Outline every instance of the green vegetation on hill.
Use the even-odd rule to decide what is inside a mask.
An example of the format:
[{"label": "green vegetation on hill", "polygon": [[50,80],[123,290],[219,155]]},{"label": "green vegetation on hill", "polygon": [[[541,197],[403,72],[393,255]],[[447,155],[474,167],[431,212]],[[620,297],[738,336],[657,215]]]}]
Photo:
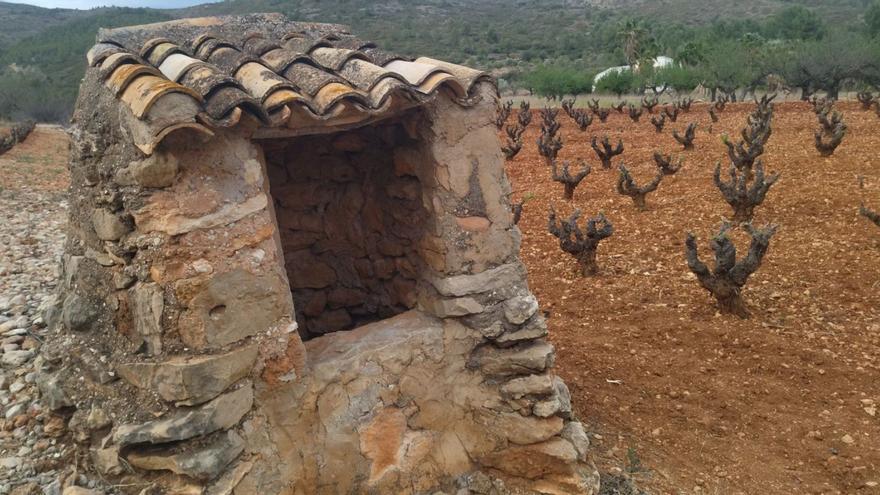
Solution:
[{"label": "green vegetation on hill", "polygon": [[[880,57],[875,40],[880,34],[880,0],[729,0],[602,0],[603,8],[566,0],[229,0],[178,10],[104,8],[85,11],[40,8],[0,2],[0,118],[29,116],[42,120],[63,120],[69,113],[85,66],[84,57],[98,27],[130,25],[182,17],[276,11],[293,19],[347,24],[362,38],[376,41],[384,48],[410,55],[425,55],[486,69],[500,77],[502,89],[523,89],[554,96],[591,91],[592,75],[610,66],[645,61],[656,55],[667,55],[683,63],[683,67],[660,71],[642,70],[638,76],[624,75],[603,84],[611,91],[638,91],[657,84],[687,90],[700,84],[723,91],[766,84],[767,74],[783,77],[792,85],[831,91],[855,78],[859,83],[877,84],[875,66]],[[839,47],[849,44],[846,56],[828,58],[826,46]],[[845,77],[841,81],[819,65],[822,59]]]},{"label": "green vegetation on hill", "polygon": [[173,19],[164,12],[148,9],[107,8],[90,11],[92,15],[80,16],[18,41],[6,48],[0,57],[0,116],[16,119],[31,118],[41,121],[64,121],[69,116],[85,66],[85,53],[94,42],[98,27],[114,27]]}]

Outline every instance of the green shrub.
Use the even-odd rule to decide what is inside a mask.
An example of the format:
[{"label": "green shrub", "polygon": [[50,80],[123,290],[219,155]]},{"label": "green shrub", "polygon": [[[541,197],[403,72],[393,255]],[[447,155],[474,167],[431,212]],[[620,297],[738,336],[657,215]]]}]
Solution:
[{"label": "green shrub", "polygon": [[638,79],[631,70],[623,70],[618,72],[612,72],[602,77],[596,84],[596,91],[601,92],[614,93],[619,97],[625,93],[632,92],[637,89]]},{"label": "green shrub", "polygon": [[540,96],[560,98],[566,95],[576,95],[590,93],[592,88],[592,75],[575,69],[568,68],[543,66],[536,69],[526,76],[524,82],[527,87]]}]

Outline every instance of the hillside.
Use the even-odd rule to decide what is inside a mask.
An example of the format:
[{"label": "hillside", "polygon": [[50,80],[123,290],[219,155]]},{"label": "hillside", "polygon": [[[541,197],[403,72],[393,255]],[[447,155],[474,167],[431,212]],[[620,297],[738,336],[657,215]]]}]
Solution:
[{"label": "hillside", "polygon": [[67,9],[47,9],[28,5],[0,2],[0,51],[6,45],[23,38],[40,32],[76,18],[89,15],[91,13]]},{"label": "hillside", "polygon": [[684,42],[699,39],[731,38],[762,29],[760,23],[785,7],[795,4],[810,6],[829,26],[848,26],[858,22],[868,0],[742,0],[736,3],[723,0],[465,0],[227,0],[223,2],[172,10],[105,8],[82,11],[43,8],[0,2],[0,116],[12,117],[22,113],[43,120],[63,120],[69,112],[84,65],[84,54],[92,43],[98,27],[113,27],[185,17],[277,11],[296,19],[348,24],[362,38],[373,40],[385,48],[405,54],[431,56],[494,71],[498,75],[528,71],[537,64],[557,65],[588,72],[625,62],[618,31],[622,21],[635,16],[651,29],[658,52],[673,55]]}]

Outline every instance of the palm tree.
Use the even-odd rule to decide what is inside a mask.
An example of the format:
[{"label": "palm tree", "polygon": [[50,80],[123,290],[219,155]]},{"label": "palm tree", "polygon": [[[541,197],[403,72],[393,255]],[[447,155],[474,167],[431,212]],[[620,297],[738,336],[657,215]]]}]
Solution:
[{"label": "palm tree", "polygon": [[643,22],[633,19],[627,19],[621,26],[617,34],[621,41],[624,54],[628,64],[633,66],[638,62],[641,57],[644,45],[649,33],[642,23]]}]

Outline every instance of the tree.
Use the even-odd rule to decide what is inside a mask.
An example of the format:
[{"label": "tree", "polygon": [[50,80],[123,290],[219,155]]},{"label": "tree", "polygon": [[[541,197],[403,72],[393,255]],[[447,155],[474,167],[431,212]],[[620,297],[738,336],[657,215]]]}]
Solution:
[{"label": "tree", "polygon": [[706,48],[703,43],[695,41],[689,41],[680,46],[675,56],[676,61],[684,66],[694,67],[705,61],[706,55]]},{"label": "tree", "polygon": [[616,35],[620,41],[624,55],[628,65],[635,66],[638,61],[642,59],[644,49],[649,37],[649,31],[640,20],[628,19],[621,24]]},{"label": "tree", "polygon": [[584,72],[569,68],[543,66],[537,68],[525,77],[526,83],[537,95],[559,99],[567,95],[577,95],[591,93],[593,76]]},{"label": "tree", "polygon": [[625,93],[631,92],[635,89],[636,83],[636,78],[631,70],[626,69],[618,71],[613,71],[599,79],[596,83],[596,90],[600,92],[613,93],[619,98]]},{"label": "tree", "polygon": [[707,52],[705,61],[698,67],[703,77],[704,85],[713,90],[712,98],[715,99],[715,91],[719,90],[724,94],[735,98],[735,90],[748,85],[758,78],[756,72],[754,62],[750,58],[740,43],[733,41],[715,43]]},{"label": "tree", "polygon": [[865,27],[869,36],[874,37],[880,36],[880,0],[875,0],[866,10],[864,16]]},{"label": "tree", "polygon": [[684,67],[670,66],[668,67],[658,68],[654,73],[652,78],[653,82],[649,84],[655,86],[668,86],[680,92],[689,92],[696,88],[702,81],[700,73],[695,69]]},{"label": "tree", "polygon": [[772,38],[795,40],[820,40],[824,37],[826,29],[824,23],[817,13],[802,6],[796,5],[781,10],[771,16],[765,28],[766,34]]},{"label": "tree", "polygon": [[808,96],[817,90],[825,90],[829,99],[837,99],[842,85],[849,80],[859,80],[871,83],[877,82],[880,72],[879,52],[876,43],[871,43],[852,34],[837,33],[833,36],[828,36],[820,42],[806,42],[798,45],[792,52],[783,70],[783,77],[793,85],[802,88],[804,95]]}]

